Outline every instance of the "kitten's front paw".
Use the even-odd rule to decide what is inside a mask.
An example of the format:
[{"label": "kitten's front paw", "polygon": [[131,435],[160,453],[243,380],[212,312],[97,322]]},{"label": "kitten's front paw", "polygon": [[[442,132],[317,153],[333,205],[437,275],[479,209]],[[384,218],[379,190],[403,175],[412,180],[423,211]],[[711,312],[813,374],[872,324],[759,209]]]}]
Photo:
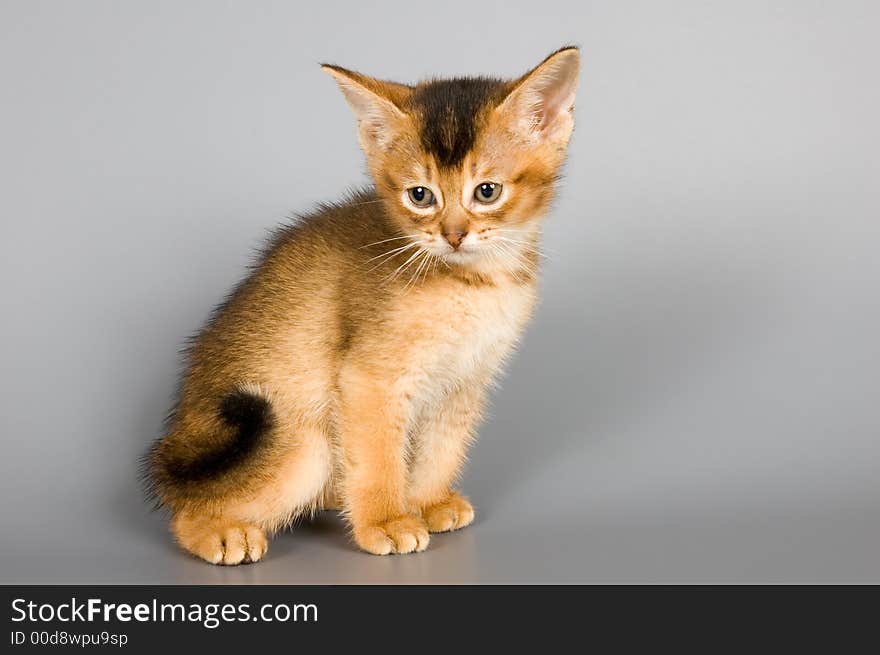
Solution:
[{"label": "kitten's front paw", "polygon": [[354,528],[354,538],[357,544],[365,551],[378,555],[386,555],[392,553],[407,553],[424,551],[427,547],[429,542],[429,536],[426,524],[419,516],[407,515],[383,523]]},{"label": "kitten's front paw", "polygon": [[430,532],[443,532],[455,530],[462,528],[473,522],[475,516],[474,509],[468,499],[456,492],[452,492],[446,500],[427,507],[423,510],[422,514]]}]

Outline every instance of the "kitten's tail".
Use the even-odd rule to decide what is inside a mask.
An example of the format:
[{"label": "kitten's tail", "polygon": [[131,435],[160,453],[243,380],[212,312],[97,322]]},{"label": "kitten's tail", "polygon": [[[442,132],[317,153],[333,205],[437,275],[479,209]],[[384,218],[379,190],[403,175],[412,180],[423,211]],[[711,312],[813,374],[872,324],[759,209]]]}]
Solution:
[{"label": "kitten's tail", "polygon": [[196,502],[209,502],[231,493],[245,484],[249,471],[253,471],[258,464],[259,454],[266,446],[275,421],[269,400],[254,391],[239,388],[223,397],[213,415],[199,421],[190,416],[177,416],[171,431],[154,445],[143,461],[143,471],[148,493],[159,505],[175,507]]}]

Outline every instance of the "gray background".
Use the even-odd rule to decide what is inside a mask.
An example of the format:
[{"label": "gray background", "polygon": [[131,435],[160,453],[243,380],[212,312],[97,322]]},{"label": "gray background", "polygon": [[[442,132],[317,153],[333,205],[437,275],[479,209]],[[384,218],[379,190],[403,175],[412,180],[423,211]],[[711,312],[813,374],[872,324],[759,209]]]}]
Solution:
[{"label": "gray background", "polygon": [[[0,526],[0,581],[38,583],[527,582],[880,581],[880,345],[880,186],[878,182],[878,3],[869,2],[319,2],[3,2],[0,6],[0,163],[2,258]],[[437,536],[424,554],[381,558],[356,552],[338,519],[329,514],[276,538],[265,563],[236,569],[207,566],[175,550],[161,517],[141,503],[135,460],[157,434],[175,384],[178,348],[241,274],[268,227],[365,179],[349,109],[317,62],[328,60],[406,82],[431,74],[518,74],[567,41],[583,45],[584,67],[575,135],[563,195],[546,227],[547,264],[541,308],[495,402],[463,484],[479,509],[476,525],[458,534]]]}]

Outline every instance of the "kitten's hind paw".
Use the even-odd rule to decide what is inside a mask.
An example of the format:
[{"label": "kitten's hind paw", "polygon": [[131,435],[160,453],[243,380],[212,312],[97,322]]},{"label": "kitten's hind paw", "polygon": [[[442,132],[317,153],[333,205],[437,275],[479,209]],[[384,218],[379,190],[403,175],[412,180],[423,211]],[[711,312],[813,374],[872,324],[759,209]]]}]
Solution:
[{"label": "kitten's hind paw", "polygon": [[429,542],[429,534],[424,521],[419,516],[403,516],[386,522],[354,529],[354,538],[357,544],[364,550],[376,555],[399,554],[424,551],[427,547]]},{"label": "kitten's hind paw", "polygon": [[252,525],[223,523],[213,521],[183,518],[177,517],[172,523],[172,530],[179,544],[186,550],[212,564],[229,565],[257,562],[264,556],[268,548],[268,542],[264,531]]},{"label": "kitten's hind paw", "polygon": [[468,499],[453,491],[446,500],[427,507],[423,510],[422,514],[430,532],[443,532],[455,530],[462,528],[473,522],[475,516],[474,509]]}]

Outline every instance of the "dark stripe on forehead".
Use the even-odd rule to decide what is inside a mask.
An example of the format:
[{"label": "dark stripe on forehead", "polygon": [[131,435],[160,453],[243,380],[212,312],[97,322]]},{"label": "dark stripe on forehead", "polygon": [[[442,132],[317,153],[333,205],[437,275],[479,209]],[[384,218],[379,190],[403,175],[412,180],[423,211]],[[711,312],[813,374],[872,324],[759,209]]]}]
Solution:
[{"label": "dark stripe on forehead", "polygon": [[422,146],[428,153],[434,155],[441,167],[455,167],[461,163],[474,146],[478,131],[477,120],[482,109],[499,102],[504,98],[507,85],[501,79],[479,78],[460,78],[427,82],[416,87],[408,103],[421,122],[419,127]]}]

